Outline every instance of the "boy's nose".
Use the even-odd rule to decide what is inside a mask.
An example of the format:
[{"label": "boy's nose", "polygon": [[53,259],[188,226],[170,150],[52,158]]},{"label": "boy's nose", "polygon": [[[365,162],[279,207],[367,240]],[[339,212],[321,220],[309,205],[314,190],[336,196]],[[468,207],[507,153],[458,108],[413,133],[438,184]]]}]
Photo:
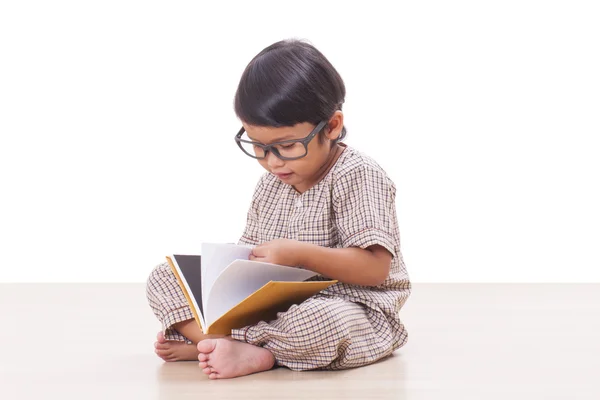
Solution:
[{"label": "boy's nose", "polygon": [[280,167],[284,165],[284,161],[275,156],[272,151],[269,151],[266,156],[267,163],[269,167],[273,168],[278,167]]}]

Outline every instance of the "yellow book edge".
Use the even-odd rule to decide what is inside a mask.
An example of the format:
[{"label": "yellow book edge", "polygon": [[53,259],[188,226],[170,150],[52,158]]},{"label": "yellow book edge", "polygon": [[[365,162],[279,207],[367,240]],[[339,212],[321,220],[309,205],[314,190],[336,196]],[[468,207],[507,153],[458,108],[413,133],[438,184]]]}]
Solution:
[{"label": "yellow book edge", "polygon": [[[276,314],[288,309],[291,305],[300,303],[339,281],[329,280],[327,281],[309,281],[293,282],[271,281],[267,283],[262,287],[249,295],[243,300],[229,310],[207,327],[205,334],[217,334],[230,335],[232,329],[240,328],[257,323],[262,320],[268,321],[276,318]],[[200,330],[203,331],[198,313],[190,296],[170,257],[166,258],[190,306]]]},{"label": "yellow book edge", "polygon": [[327,281],[303,281],[299,282],[271,281],[267,283],[247,297],[209,325],[207,329],[207,334],[219,334],[230,335],[232,329],[237,329],[256,324],[261,321],[270,321],[276,319],[278,313],[287,311],[292,305],[301,303],[316,294],[337,282],[336,280],[331,280]]}]

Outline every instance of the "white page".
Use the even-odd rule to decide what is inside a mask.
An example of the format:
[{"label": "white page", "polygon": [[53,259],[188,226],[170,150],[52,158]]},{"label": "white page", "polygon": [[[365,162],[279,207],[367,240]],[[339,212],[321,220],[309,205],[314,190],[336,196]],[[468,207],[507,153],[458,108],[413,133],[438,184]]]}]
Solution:
[{"label": "white page", "polygon": [[317,274],[313,272],[297,268],[283,266],[279,265],[246,260],[235,260],[218,276],[208,294],[207,302],[205,304],[205,321],[208,326],[244,299],[270,281],[303,281]]},{"label": "white page", "polygon": [[201,247],[201,265],[202,287],[202,296],[203,308],[206,313],[208,296],[213,285],[218,276],[235,260],[248,260],[252,247],[232,244],[203,243]]}]

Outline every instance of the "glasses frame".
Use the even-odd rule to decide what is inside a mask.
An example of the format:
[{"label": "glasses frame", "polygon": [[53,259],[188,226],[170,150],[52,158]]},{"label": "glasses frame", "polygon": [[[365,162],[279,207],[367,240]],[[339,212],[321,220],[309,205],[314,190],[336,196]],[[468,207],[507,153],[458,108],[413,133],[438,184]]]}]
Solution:
[{"label": "glasses frame", "polygon": [[[271,152],[277,157],[282,160],[290,161],[291,160],[296,160],[305,157],[308,153],[308,145],[311,141],[328,123],[328,121],[321,121],[304,139],[292,139],[268,144],[240,139],[246,129],[243,126],[235,136],[235,140],[237,144],[244,153],[245,154],[253,158],[261,160],[266,158],[268,153]],[[302,143],[305,148],[305,154],[298,157],[283,157],[275,146],[284,144],[290,144],[292,143]],[[243,148],[242,143],[245,143],[260,147],[264,152],[264,157],[257,157],[256,154],[252,154],[248,152]]]}]

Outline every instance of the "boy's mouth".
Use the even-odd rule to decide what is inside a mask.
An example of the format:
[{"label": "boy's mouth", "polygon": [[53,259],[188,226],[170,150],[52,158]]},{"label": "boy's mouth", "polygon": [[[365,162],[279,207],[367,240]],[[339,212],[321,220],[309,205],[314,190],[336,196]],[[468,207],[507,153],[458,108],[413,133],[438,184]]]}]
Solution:
[{"label": "boy's mouth", "polygon": [[293,173],[289,172],[291,173],[274,173],[278,178],[282,180],[286,180],[290,178],[293,174]]}]

